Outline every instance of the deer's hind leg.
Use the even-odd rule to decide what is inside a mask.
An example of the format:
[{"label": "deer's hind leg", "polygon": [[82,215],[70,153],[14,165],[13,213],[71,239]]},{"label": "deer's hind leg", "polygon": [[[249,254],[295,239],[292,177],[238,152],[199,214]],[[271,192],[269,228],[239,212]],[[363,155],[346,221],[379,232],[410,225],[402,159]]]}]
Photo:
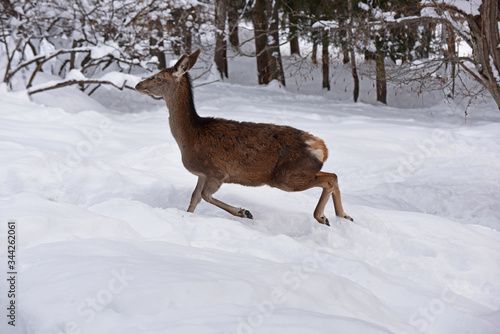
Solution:
[{"label": "deer's hind leg", "polygon": [[207,177],[205,182],[201,191],[201,196],[205,201],[214,205],[226,211],[235,216],[245,218],[253,219],[252,214],[247,210],[242,208],[238,208],[234,207],[212,197],[213,194],[219,189],[223,182],[211,177]]},{"label": "deer's hind leg", "polygon": [[317,221],[322,224],[325,224],[329,226],[329,222],[324,213],[324,210],[330,196],[331,194],[333,201],[336,215],[343,218],[353,221],[353,220],[350,216],[346,215],[342,206],[340,191],[338,185],[338,180],[336,174],[332,173],[326,173],[320,171],[316,176],[315,183],[317,183],[313,186],[318,186],[323,188],[322,194],[316,207],[314,211],[314,216]]}]

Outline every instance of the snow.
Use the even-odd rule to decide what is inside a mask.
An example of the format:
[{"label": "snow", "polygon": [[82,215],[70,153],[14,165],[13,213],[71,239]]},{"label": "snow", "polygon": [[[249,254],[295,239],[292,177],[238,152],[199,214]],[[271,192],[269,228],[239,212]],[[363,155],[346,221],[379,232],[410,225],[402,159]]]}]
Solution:
[{"label": "snow", "polygon": [[369,12],[371,8],[370,6],[364,3],[360,3],[362,2],[358,3],[358,7],[363,10]]},{"label": "snow", "polygon": [[119,58],[120,57],[119,46],[114,42],[106,42],[108,43],[102,45],[96,46],[90,48],[91,52],[91,58],[96,59],[98,59],[104,57],[108,55],[112,55]]},{"label": "snow", "polygon": [[54,45],[53,45],[45,39],[42,39],[41,41],[40,50],[42,54],[50,54],[54,53],[56,49],[55,49]]},{"label": "snow", "polygon": [[65,79],[66,81],[75,80],[79,81],[80,80],[85,80],[87,79],[81,71],[77,69],[72,69],[66,74]]},{"label": "snow", "polygon": [[124,83],[128,85],[129,86],[134,87],[142,80],[136,76],[120,72],[114,71],[113,72],[109,72],[105,74],[101,77],[99,78],[100,80],[112,82],[114,84],[119,87],[123,86]]},{"label": "snow", "polygon": [[[483,104],[465,120],[450,105],[434,100],[434,105],[415,107],[415,97],[401,93],[391,98],[392,107],[377,105],[365,94],[357,105],[337,94],[318,92],[313,81],[296,92],[291,83],[286,88],[251,86],[250,64],[230,64],[231,83],[216,83],[195,88],[195,100],[200,115],[290,125],[310,132],[326,141],[331,153],[323,169],[338,174],[345,209],[356,221],[335,218],[331,202],[327,208],[332,227],[319,225],[311,216],[321,191],[315,188],[301,193],[287,193],[268,187],[248,188],[237,185],[224,185],[215,197],[250,210],[256,219],[242,220],[202,201],[194,214],[185,212],[197,178],[183,168],[178,147],[168,128],[168,113],[163,103],[129,90],[99,89],[89,98],[73,86],[37,94],[30,100],[24,92],[7,92],[6,85],[0,85],[0,261],[4,274],[7,261],[7,221],[15,220],[18,227],[17,244],[18,284],[16,328],[7,325],[4,317],[0,323],[0,333],[307,333],[461,333],[498,334],[500,330],[500,152],[500,119],[492,104]],[[0,280],[0,305],[7,306],[6,279]],[[118,83],[133,78],[111,72],[105,79]],[[362,90],[372,85],[364,80]],[[393,107],[406,104],[415,108]]]},{"label": "snow", "polygon": [[480,15],[479,8],[481,6],[482,2],[481,0],[427,0],[422,2],[424,3],[422,4],[444,4],[452,6],[463,12],[467,14],[474,15],[472,16]]},{"label": "snow", "polygon": [[[55,47],[49,42],[45,39],[42,39],[41,43],[40,44],[40,53],[43,54],[53,54],[55,51]],[[56,61],[55,59],[52,59],[47,61],[43,66],[42,64],[42,69],[45,71],[50,71],[50,68],[55,65]]]},{"label": "snow", "polygon": [[479,9],[483,1],[479,0],[468,0],[470,1],[462,0],[447,0],[443,2],[456,7],[466,13],[475,16],[480,15]]},{"label": "snow", "polygon": [[337,21],[325,20],[319,20],[313,24],[312,27],[312,28],[316,29],[320,28],[328,30],[331,29],[338,29],[339,27],[339,25]]}]

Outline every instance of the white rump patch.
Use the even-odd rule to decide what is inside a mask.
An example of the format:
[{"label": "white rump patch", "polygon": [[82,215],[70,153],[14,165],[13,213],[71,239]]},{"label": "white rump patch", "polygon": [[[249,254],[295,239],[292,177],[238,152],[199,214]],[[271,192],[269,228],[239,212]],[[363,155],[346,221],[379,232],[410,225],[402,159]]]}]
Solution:
[{"label": "white rump patch", "polygon": [[305,142],[308,147],[309,151],[322,162],[324,162],[326,157],[325,158],[325,153],[322,147],[318,147],[318,141],[321,141],[318,139],[310,139],[312,140],[308,140]]}]

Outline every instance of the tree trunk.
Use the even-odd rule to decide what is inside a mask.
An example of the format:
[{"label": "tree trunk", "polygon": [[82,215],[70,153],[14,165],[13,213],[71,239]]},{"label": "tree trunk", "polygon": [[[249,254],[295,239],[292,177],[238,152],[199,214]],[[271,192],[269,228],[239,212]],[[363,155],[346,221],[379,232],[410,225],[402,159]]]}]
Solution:
[{"label": "tree trunk", "polygon": [[235,50],[239,50],[239,31],[238,27],[239,21],[239,17],[237,9],[237,1],[231,0],[229,0],[228,13],[228,19],[229,37],[229,41],[231,45]]},{"label": "tree trunk", "polygon": [[[450,58],[451,70],[452,84],[451,93],[451,97],[455,96],[456,71],[457,63],[457,57],[458,57],[456,49],[456,39],[455,32],[451,29],[445,25],[444,26],[446,36],[446,40],[448,51],[448,57]],[[448,62],[447,65],[448,67]]]},{"label": "tree trunk", "polygon": [[385,56],[383,52],[380,48],[381,46],[377,40],[375,43],[377,48],[375,55],[376,69],[376,81],[377,101],[387,104],[387,86],[385,66]]},{"label": "tree trunk", "polygon": [[[166,59],[165,54],[162,49],[164,45],[162,41],[158,42],[158,40],[152,37],[150,37],[150,47],[151,45],[150,53],[152,56],[156,56],[158,60],[159,64],[158,65],[158,69],[161,69],[166,68]],[[156,29],[158,32],[159,38],[163,38],[163,27],[160,20],[158,19],[151,22],[151,30]]]},{"label": "tree trunk", "polygon": [[500,43],[498,23],[498,0],[483,0],[482,5],[482,11],[481,16],[484,33],[482,36],[482,41],[484,61],[482,65],[486,73],[482,76],[488,79],[488,88],[492,96],[500,109],[500,50],[497,48]]},{"label": "tree trunk", "polygon": [[322,73],[323,79],[322,88],[327,88],[325,89],[330,90],[329,69],[329,60],[330,62],[329,52],[328,47],[329,49],[329,33],[327,30],[323,30],[322,37]]},{"label": "tree trunk", "polygon": [[349,49],[346,45],[344,46],[343,44],[343,64],[346,64],[350,62]]},{"label": "tree trunk", "polygon": [[354,84],[353,95],[353,99],[356,103],[359,97],[359,78],[357,72],[357,68],[355,59],[355,55],[353,47],[351,46],[350,54],[351,68]]},{"label": "tree trunk", "polygon": [[267,19],[265,11],[265,0],[255,0],[252,13],[252,18],[254,29],[256,52],[257,65],[258,79],[259,84],[268,84],[270,80],[269,81],[268,62],[269,62],[267,50]]},{"label": "tree trunk", "polygon": [[222,79],[227,78],[228,77],[227,54],[227,45],[225,33],[225,28],[227,13],[227,5],[226,0],[216,0],[215,13],[216,40],[215,55],[215,63]]},{"label": "tree trunk", "polygon": [[[70,70],[75,69],[76,52],[71,52],[70,56],[69,67]],[[72,46],[73,49],[77,47],[78,45],[78,43],[74,40],[73,39]]]},{"label": "tree trunk", "polygon": [[268,30],[268,46],[269,68],[270,80],[277,80],[284,86],[286,86],[279,43],[279,1],[267,1],[268,9],[267,13],[271,18]]},{"label": "tree trunk", "polygon": [[298,20],[294,13],[289,13],[288,16],[290,28],[290,52],[292,55],[295,54],[299,56],[300,56],[299,38],[297,37],[299,36],[298,31]]},{"label": "tree trunk", "polygon": [[[429,4],[428,7],[441,9],[455,16],[454,20],[462,20],[467,21],[469,28],[469,36],[465,40],[473,50],[474,65],[478,74],[468,68],[466,64],[462,61],[458,62],[458,65],[465,69],[470,75],[487,89],[500,109],[500,51],[498,47],[500,43],[499,30],[499,5],[498,0],[482,0],[479,15],[468,14],[461,9],[450,3],[444,4]],[[464,33],[460,29],[457,34]]]},{"label": "tree trunk", "polygon": [[500,52],[497,47],[499,44],[498,15],[498,4],[497,0],[483,0],[480,15],[474,16],[469,15],[465,17],[469,24],[474,58],[476,69],[480,76],[475,75],[463,62],[458,63],[466,70],[489,91],[500,110],[500,80],[499,76],[500,68]]},{"label": "tree trunk", "polygon": [[[193,24],[193,21],[195,21],[196,13],[196,11],[192,6],[189,10],[185,20],[183,23],[183,36],[185,53],[190,54],[192,53],[192,37],[193,37],[191,28]],[[191,17],[191,19],[188,18]]]},{"label": "tree trunk", "polygon": [[[354,102],[357,102],[359,95],[359,78],[357,72],[357,68],[356,64],[354,46],[355,42],[353,36],[351,23],[347,28],[348,39],[351,68],[354,83],[353,96]],[[349,16],[352,22],[353,14],[353,7],[352,0],[348,0],[348,8]]]},{"label": "tree trunk", "polygon": [[341,45],[343,57],[343,64],[345,64],[349,63],[350,59],[349,52],[349,46],[348,48],[349,42],[345,40],[346,38],[347,33],[346,30],[341,29],[339,33],[341,38]]},{"label": "tree trunk", "polygon": [[383,53],[377,52],[376,57],[376,83],[377,97],[377,101],[387,104],[387,92],[386,73],[385,68],[384,57]]},{"label": "tree trunk", "polygon": [[184,32],[184,45],[185,53],[190,54],[192,53],[192,33],[190,29],[191,28],[186,28]]},{"label": "tree trunk", "polygon": [[316,65],[318,64],[317,57],[317,50],[319,42],[321,38],[321,34],[322,30],[316,29],[312,31],[312,41],[313,45],[312,48],[312,52],[311,59],[314,65]]},{"label": "tree trunk", "polygon": [[[180,20],[181,16],[180,10],[176,9],[171,10],[172,19],[167,20],[167,35],[172,36],[180,36],[181,34],[180,28],[178,24],[179,20]],[[180,56],[182,52],[181,51],[181,46],[179,42],[180,41],[173,39],[175,40],[171,40],[170,44],[172,50],[176,56]]]}]

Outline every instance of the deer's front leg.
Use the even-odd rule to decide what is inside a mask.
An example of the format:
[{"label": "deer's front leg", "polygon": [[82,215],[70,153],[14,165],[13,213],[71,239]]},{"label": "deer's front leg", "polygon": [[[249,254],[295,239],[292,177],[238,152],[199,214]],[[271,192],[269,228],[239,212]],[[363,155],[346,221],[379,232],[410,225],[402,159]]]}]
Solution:
[{"label": "deer's front leg", "polygon": [[193,191],[189,207],[187,211],[192,213],[200,202],[202,198],[202,191],[205,185],[206,177],[202,175],[198,176],[198,181],[195,190]]},{"label": "deer's front leg", "polygon": [[209,178],[204,185],[203,189],[201,193],[202,198],[207,202],[212,204],[226,211],[235,216],[246,218],[253,219],[253,215],[247,210],[242,208],[238,208],[234,207],[212,197],[212,196],[221,186],[222,182],[214,178]]}]

